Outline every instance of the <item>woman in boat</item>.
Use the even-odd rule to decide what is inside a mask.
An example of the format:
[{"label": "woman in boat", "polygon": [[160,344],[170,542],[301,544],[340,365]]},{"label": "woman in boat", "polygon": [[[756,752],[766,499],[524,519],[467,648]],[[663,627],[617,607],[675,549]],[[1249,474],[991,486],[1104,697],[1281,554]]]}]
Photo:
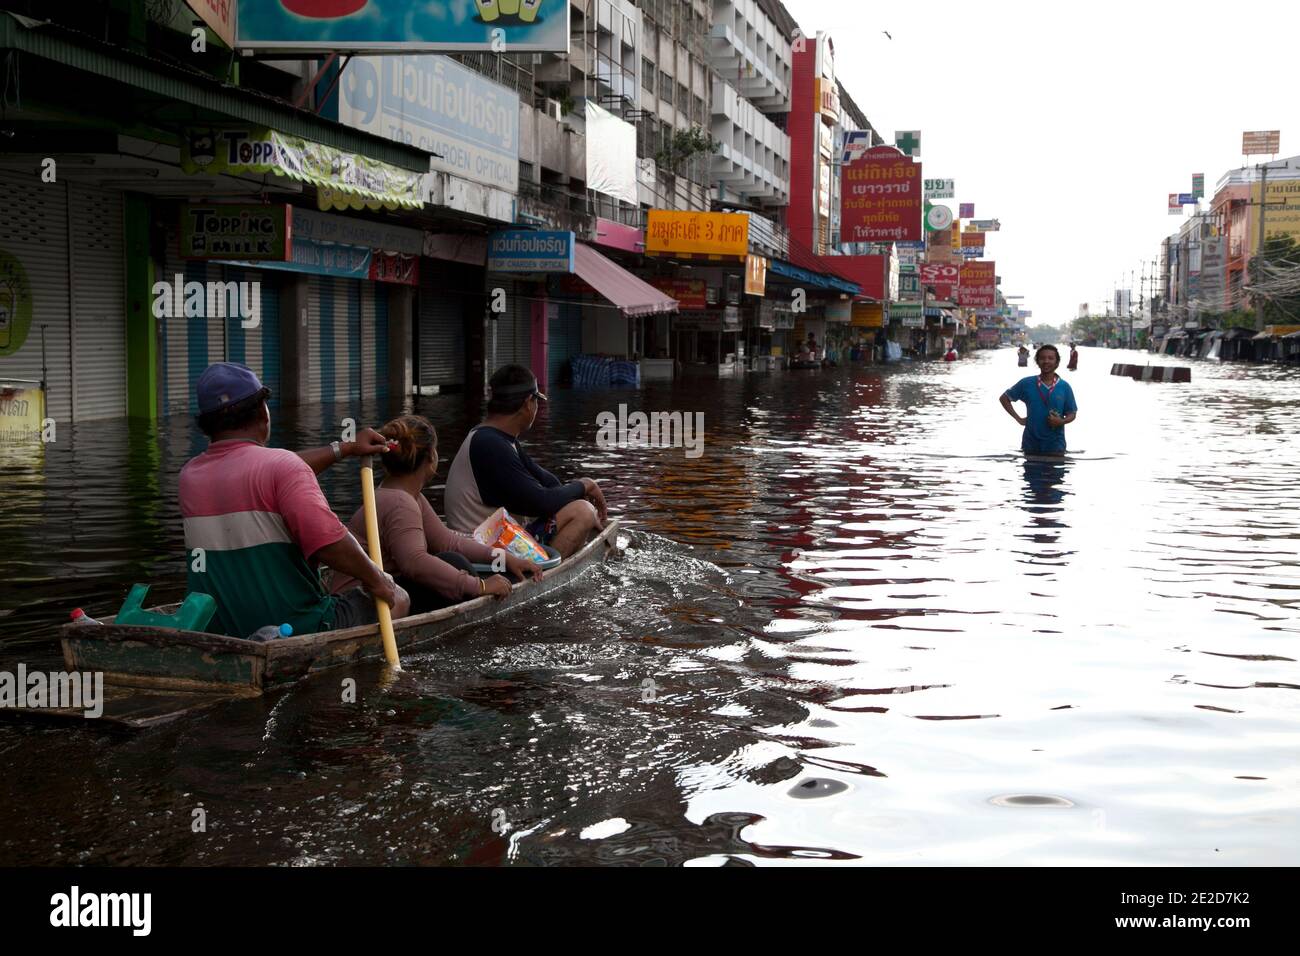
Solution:
[{"label": "woman in boat", "polygon": [[[500,573],[482,579],[473,572],[472,563],[490,564],[495,556],[491,547],[446,527],[421,491],[434,478],[438,467],[437,438],[433,425],[423,416],[405,415],[386,423],[379,433],[389,440],[389,450],[381,456],[386,475],[376,491],[376,506],[383,565],[410,594],[412,614],[423,613],[489,593],[501,599],[510,593],[511,582]],[[517,579],[541,577],[540,569],[532,562],[501,551],[505,570]],[[347,526],[360,542],[366,540],[364,510],[358,510]],[[331,585],[335,594],[353,584],[345,577]]]}]

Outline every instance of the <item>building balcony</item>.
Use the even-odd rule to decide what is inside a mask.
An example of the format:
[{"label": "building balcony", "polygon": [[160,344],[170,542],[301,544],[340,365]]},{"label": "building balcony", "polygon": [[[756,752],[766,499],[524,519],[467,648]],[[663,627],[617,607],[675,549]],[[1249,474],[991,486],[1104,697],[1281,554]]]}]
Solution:
[{"label": "building balcony", "polygon": [[[790,92],[785,77],[758,56],[754,50],[743,42],[731,27],[723,23],[716,23],[710,30],[709,62],[719,75],[736,86],[745,97],[763,110],[782,112],[789,110]],[[790,63],[789,47],[787,43],[784,58],[778,62]]]}]

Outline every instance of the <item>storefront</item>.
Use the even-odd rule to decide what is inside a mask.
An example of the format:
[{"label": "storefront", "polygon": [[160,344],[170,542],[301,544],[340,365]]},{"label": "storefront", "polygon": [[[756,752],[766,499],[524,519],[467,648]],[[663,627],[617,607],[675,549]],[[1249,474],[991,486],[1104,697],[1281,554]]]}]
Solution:
[{"label": "storefront", "polygon": [[126,335],[124,273],[123,193],[71,183],[43,183],[36,177],[2,172],[0,178],[7,208],[0,224],[0,380],[46,381],[46,414],[59,423],[119,417],[126,414]]},{"label": "storefront", "polygon": [[[209,240],[197,246],[184,229],[168,230],[165,276],[176,290],[203,289],[203,294],[159,320],[161,365],[160,376],[164,414],[194,414],[196,380],[211,361],[234,361],[249,365],[272,390],[272,399],[304,404],[387,397],[392,386],[390,325],[395,310],[411,310],[411,295],[404,290],[419,283],[420,231],[298,207],[288,207],[289,234],[270,256],[265,260],[211,259],[222,254]],[[254,207],[211,207],[235,210],[286,210],[282,205]],[[281,316],[297,310],[297,323],[282,323]],[[196,204],[180,207],[181,224]],[[406,315],[395,316],[404,329]],[[287,370],[293,369],[291,390]]]}]

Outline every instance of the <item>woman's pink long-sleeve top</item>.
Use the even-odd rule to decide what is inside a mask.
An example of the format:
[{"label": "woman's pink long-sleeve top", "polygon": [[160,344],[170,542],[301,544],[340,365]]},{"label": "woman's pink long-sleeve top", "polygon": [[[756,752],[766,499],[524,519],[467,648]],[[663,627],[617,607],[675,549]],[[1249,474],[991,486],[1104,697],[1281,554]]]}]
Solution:
[{"label": "woman's pink long-sleeve top", "polygon": [[[403,491],[381,487],[376,490],[376,506],[384,571],[417,582],[453,600],[476,597],[481,593],[479,577],[457,569],[433,555],[440,552],[458,552],[473,562],[487,564],[492,561],[492,548],[446,527],[424,496],[414,497]],[[348,523],[348,529],[365,549],[366,536],[364,510],[360,508]],[[336,572],[331,590],[335,595],[360,583],[356,579]]]}]

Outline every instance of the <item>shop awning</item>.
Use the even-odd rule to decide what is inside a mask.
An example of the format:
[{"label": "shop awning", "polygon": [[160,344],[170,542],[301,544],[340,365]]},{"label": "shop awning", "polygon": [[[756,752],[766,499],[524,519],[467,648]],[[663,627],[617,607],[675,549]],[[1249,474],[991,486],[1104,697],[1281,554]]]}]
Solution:
[{"label": "shop awning", "polygon": [[1178,329],[1167,334],[1167,340],[1174,340],[1186,337],[1186,333],[1184,329]]},{"label": "shop awning", "polygon": [[1235,327],[1226,331],[1224,335],[1224,339],[1232,340],[1252,337],[1252,330],[1239,327]]},{"label": "shop awning", "polygon": [[858,284],[838,277],[812,271],[789,262],[775,258],[770,260],[768,268],[769,273],[781,276],[818,288],[846,292],[854,295],[859,294],[861,290]]},{"label": "shop awning", "polygon": [[1266,331],[1260,331],[1252,337],[1252,340],[1265,340],[1273,338],[1273,333]]},{"label": "shop awning", "polygon": [[576,243],[574,259],[574,271],[579,277],[622,311],[626,316],[636,316],[677,312],[678,302],[642,280],[584,243]]}]

